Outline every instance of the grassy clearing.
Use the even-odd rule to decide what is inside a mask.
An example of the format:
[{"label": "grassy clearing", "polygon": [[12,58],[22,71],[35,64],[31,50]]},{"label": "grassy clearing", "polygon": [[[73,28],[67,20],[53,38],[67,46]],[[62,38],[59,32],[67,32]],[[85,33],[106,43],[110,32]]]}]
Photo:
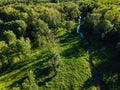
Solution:
[{"label": "grassy clearing", "polygon": [[87,51],[83,48],[87,48],[86,47],[82,48],[84,47],[80,44],[84,44],[84,41],[81,40],[79,36],[80,35],[77,35],[74,31],[71,33],[66,32],[66,30],[61,29],[57,31],[60,33],[57,33],[56,37],[59,41],[58,42],[60,45],[60,49],[63,60],[63,63],[61,67],[57,70],[58,72],[56,76],[49,81],[44,84],[44,86],[41,86],[40,89],[45,90],[71,90],[69,89],[78,90],[95,90],[95,88],[92,82],[91,77],[88,61],[87,63]]},{"label": "grassy clearing", "polygon": [[[35,69],[38,67],[35,65],[38,65],[36,64],[41,65],[40,68],[44,66],[42,64],[46,62],[45,60],[49,57],[47,57],[43,55],[43,56],[40,57],[42,58],[34,58],[34,57],[30,59],[25,61],[18,64],[17,67],[16,67],[11,71],[7,70],[10,72],[4,73],[5,74],[1,75],[0,80],[0,87],[7,87],[16,83],[20,81],[22,80],[20,79],[27,77],[27,74],[29,70],[34,68]],[[37,51],[36,53],[38,53]],[[40,52],[39,53],[40,55]]]}]

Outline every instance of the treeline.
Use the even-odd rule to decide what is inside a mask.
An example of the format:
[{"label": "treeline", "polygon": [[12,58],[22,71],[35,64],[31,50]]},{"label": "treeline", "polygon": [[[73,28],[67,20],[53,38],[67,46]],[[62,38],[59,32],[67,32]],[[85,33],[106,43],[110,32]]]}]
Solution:
[{"label": "treeline", "polygon": [[[119,59],[120,51],[120,9],[119,4],[120,6],[120,1],[118,0],[96,0],[92,1],[84,2],[79,2],[80,11],[83,13],[81,14],[83,18],[82,21],[83,21],[81,26],[82,28],[83,33],[87,36],[85,37],[92,42],[93,46],[96,45],[98,46],[97,49],[101,47],[104,47],[100,49],[106,49],[104,50],[100,50],[97,55],[99,55],[94,57],[98,57],[96,61],[94,62],[97,62],[97,60],[99,64],[97,65],[96,66],[98,70],[98,72],[101,76],[101,77],[105,83],[106,89],[109,90],[116,90],[120,89],[120,84],[119,80],[120,72],[118,69],[120,65]],[[101,57],[101,62],[99,62],[99,57],[100,59]],[[100,43],[105,43],[103,44],[97,45]],[[105,46],[100,46],[100,45],[104,45]],[[109,50],[111,51],[107,51],[107,49]],[[101,70],[104,69],[104,71]]]},{"label": "treeline", "polygon": [[110,0],[111,1],[107,0],[103,0],[99,1],[95,0],[96,1],[84,2],[83,2],[79,4],[80,8],[80,11],[83,12],[82,15],[84,17],[83,24],[84,22],[83,27],[84,31],[90,35],[94,34],[95,35],[107,42],[111,43],[109,44],[114,44],[116,48],[115,50],[120,51],[119,45],[120,41],[120,7],[119,9],[120,1],[118,0],[114,1]]},{"label": "treeline", "polygon": [[[1,0],[0,5],[0,59],[0,72],[4,74],[6,70],[11,71],[15,69],[17,65],[20,69],[19,64],[27,62],[30,62],[35,60],[38,61],[40,60],[43,54],[46,54],[46,63],[48,63],[43,66],[47,67],[47,70],[54,71],[56,75],[56,70],[60,65],[62,61],[61,59],[61,55],[57,41],[55,37],[59,32],[56,31],[61,30],[66,30],[67,34],[73,33],[76,29],[76,22],[79,15],[82,15],[81,29],[86,36],[86,37],[95,36],[95,38],[101,39],[111,44],[111,45],[114,44],[115,50],[119,55],[120,49],[120,7],[119,9],[120,2],[119,0],[113,1],[115,0],[108,1],[110,0],[90,0],[92,1],[84,0],[61,0],[64,1],[58,4],[54,3],[40,2],[43,0],[17,0],[6,0]],[[32,85],[37,87],[35,83],[35,81],[33,77],[34,76],[32,71],[30,71],[28,77],[29,79],[25,80],[22,84],[24,86],[21,86],[22,90],[27,90],[27,89],[32,87]],[[59,0],[51,0],[51,2],[55,2]],[[40,66],[36,68],[42,68],[44,67]],[[20,77],[24,79],[25,76]],[[67,2],[67,1],[71,1],[72,2]],[[28,86],[26,84],[27,82]],[[32,82],[34,83],[29,83]]]},{"label": "treeline", "polygon": [[70,1],[75,2],[80,0],[1,0],[0,4],[1,6],[15,3],[24,3],[28,4],[33,3],[41,3],[41,2],[45,3],[50,2],[54,3],[65,2],[69,2]]},{"label": "treeline", "polygon": [[[26,57],[25,53],[26,54],[32,53],[31,52],[31,50],[44,46],[46,49],[46,46],[50,47],[54,47],[54,45],[50,46],[48,46],[49,43],[54,44],[55,44],[54,35],[52,34],[55,34],[57,29],[62,26],[62,27],[69,28],[69,32],[73,27],[72,26],[76,24],[72,21],[72,20],[76,19],[80,14],[78,7],[78,6],[73,3],[67,3],[60,6],[59,6],[56,4],[37,4],[36,6],[31,4],[28,6],[24,4],[21,3],[21,5],[16,3],[15,5],[13,4],[8,5],[6,6],[0,7],[0,39],[1,57],[1,61],[3,61],[1,65],[1,69],[3,64],[4,67],[9,64],[12,65],[12,62],[14,62],[14,59],[12,58],[23,60],[23,57]],[[11,59],[9,58],[11,55]],[[29,54],[28,56],[30,56]],[[63,22],[65,23],[62,23]],[[9,59],[11,60],[8,60]]]},{"label": "treeline", "polygon": [[[60,60],[60,56],[59,53],[56,52],[56,43],[52,29],[58,26],[60,26],[59,25],[61,21],[61,14],[55,9],[50,8],[46,8],[43,6],[38,6],[33,8],[34,5],[32,5],[28,6],[23,4],[22,5],[18,4],[16,5],[12,4],[14,5],[9,5],[2,7],[0,7],[0,60],[1,58],[0,65],[0,69],[1,73],[7,70],[8,69],[14,69],[14,65],[16,65],[27,60],[29,61],[30,60],[34,57],[38,55],[39,57],[39,54],[35,55],[35,51],[33,51],[39,49],[37,50],[44,49],[46,53],[47,52],[50,52],[51,58],[55,59],[54,60],[58,59],[59,58]],[[56,61],[54,61],[53,65],[54,64],[55,66]],[[48,24],[46,23],[47,21],[48,23]],[[51,62],[53,62],[52,60]]]},{"label": "treeline", "polygon": [[[34,61],[34,60],[38,60],[39,61],[43,54],[46,54],[46,60],[47,67],[51,67],[47,70],[43,72],[46,73],[50,69],[51,73],[53,70],[56,76],[56,68],[60,66],[62,61],[61,60],[60,51],[59,53],[59,48],[57,45],[57,41],[55,38],[56,32],[57,34],[57,29],[62,28],[66,28],[67,32],[71,32],[75,25],[74,19],[76,19],[80,14],[79,10],[77,5],[73,3],[60,4],[60,5],[49,3],[44,4],[42,3],[34,4],[36,3],[31,2],[31,4],[16,2],[17,3],[10,4],[3,6],[0,7],[0,72],[2,73],[6,73],[5,71],[9,72],[16,69],[21,67],[22,63],[24,64],[33,60],[33,63],[38,61]],[[34,67],[34,71],[35,67],[38,68],[38,66],[32,66],[30,67]],[[22,79],[26,76],[21,76]],[[39,69],[44,67],[40,66]],[[12,85],[12,80],[11,83]]]}]

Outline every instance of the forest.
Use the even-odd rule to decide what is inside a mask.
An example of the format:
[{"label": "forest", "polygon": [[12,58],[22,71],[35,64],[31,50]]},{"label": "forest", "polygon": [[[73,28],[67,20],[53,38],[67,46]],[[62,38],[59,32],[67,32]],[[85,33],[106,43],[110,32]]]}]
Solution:
[{"label": "forest", "polygon": [[[120,90],[120,55],[120,0],[0,0],[0,90]],[[91,70],[91,65],[89,59],[93,58],[92,59],[92,64],[96,71],[103,88],[98,89],[95,81],[94,80],[94,76]],[[76,33],[77,27],[80,24],[80,33],[81,31],[86,39],[81,38],[79,34]],[[78,19],[81,15],[81,21],[82,22],[78,23]]]}]

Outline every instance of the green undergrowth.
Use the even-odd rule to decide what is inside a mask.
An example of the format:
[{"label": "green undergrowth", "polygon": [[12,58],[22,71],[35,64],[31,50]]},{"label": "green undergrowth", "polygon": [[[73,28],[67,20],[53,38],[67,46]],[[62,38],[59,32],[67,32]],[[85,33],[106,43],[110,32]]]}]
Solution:
[{"label": "green undergrowth", "polygon": [[[70,2],[55,4],[57,3],[34,3],[30,2],[26,3],[19,3],[15,3],[6,5],[0,8],[1,12],[0,13],[1,14],[0,27],[2,27],[0,37],[2,41],[1,42],[1,47],[5,46],[6,47],[5,51],[1,49],[0,54],[1,54],[2,62],[0,62],[1,66],[0,83],[0,90],[3,88],[7,88],[4,90],[61,90],[95,90],[95,87],[93,83],[89,66],[88,59],[87,51],[88,47],[88,44],[85,39],[81,39],[80,35],[75,33],[77,32],[76,31],[77,23],[75,22],[78,17],[78,16],[83,12],[79,11],[79,7],[77,4]],[[13,37],[11,38],[8,37]],[[97,58],[99,57],[94,57]]]},{"label": "green undergrowth", "polygon": [[[86,48],[85,46],[86,44],[83,39],[83,42],[80,37],[76,34],[74,30],[70,33],[68,32],[64,29],[60,28],[57,33],[56,37],[58,40],[58,41],[60,48],[61,53],[63,60],[62,66],[56,71],[58,72],[57,75],[50,81],[45,83],[44,86],[41,86],[40,89],[45,90],[72,90],[70,89],[77,90],[95,90],[95,88],[93,84],[91,76],[89,67],[89,63],[86,61],[88,60],[87,51],[83,48]],[[84,47],[83,46],[82,44],[84,44]],[[70,49],[70,53],[69,51]]]},{"label": "green undergrowth", "polygon": [[[36,51],[34,51],[34,52],[33,57],[31,59],[27,60],[24,61],[19,63],[15,66],[14,67],[11,72],[11,70],[6,70],[9,72],[2,73],[0,77],[0,87],[9,87],[11,85],[17,84],[18,82],[22,80],[22,78],[28,77],[27,76],[28,71],[32,69],[33,70],[38,68],[39,67],[45,67],[47,65],[46,61],[49,57],[49,56],[44,54],[43,56],[40,52]],[[42,55],[38,57],[34,56],[34,54],[37,55],[39,54]]]},{"label": "green undergrowth", "polygon": [[36,82],[39,87],[39,90],[72,90],[70,89],[77,90],[95,90],[94,84],[93,84],[91,75],[89,67],[87,52],[87,48],[86,50],[87,45],[85,41],[81,39],[79,35],[77,34],[76,33],[74,28],[71,32],[67,32],[65,29],[59,28],[57,33],[55,37],[56,37],[58,46],[60,50],[59,52],[60,52],[62,59],[62,65],[57,69],[57,73],[54,72],[51,67],[52,67],[49,61],[47,63],[47,60],[50,60],[50,56],[49,52],[42,52],[44,51],[43,49],[39,50],[33,50],[32,54],[32,58],[29,60],[24,60],[24,62],[21,62],[11,71],[8,70],[8,72],[1,74],[0,81],[0,85],[1,87],[5,87],[9,90],[16,87],[21,87],[21,85],[28,76],[28,74],[29,70],[33,70],[33,71],[35,75]]},{"label": "green undergrowth", "polygon": [[[85,57],[81,57],[81,58],[64,59],[64,63],[58,71],[57,76],[55,77],[50,81],[44,84],[46,85],[40,88],[43,89],[48,90],[71,90],[69,89],[78,90],[84,90],[85,87],[84,86],[87,82],[87,80],[91,78],[90,72],[88,66],[88,64],[84,58]],[[92,88],[92,85],[89,87]]]},{"label": "green undergrowth", "polygon": [[69,90],[71,89],[78,90],[84,90],[88,89],[89,90],[93,90],[95,89],[94,84],[93,84],[91,75],[89,67],[87,52],[87,48],[86,50],[87,45],[85,41],[81,39],[79,35],[76,34],[75,29],[73,29],[70,33],[63,29],[64,30],[58,30],[56,37],[58,40],[59,45],[60,49],[60,51],[63,61],[62,66],[56,71],[58,72],[56,76],[50,81],[45,83],[45,86],[42,86],[41,89],[45,89],[56,90],[62,90],[60,89],[67,90],[65,89]]}]

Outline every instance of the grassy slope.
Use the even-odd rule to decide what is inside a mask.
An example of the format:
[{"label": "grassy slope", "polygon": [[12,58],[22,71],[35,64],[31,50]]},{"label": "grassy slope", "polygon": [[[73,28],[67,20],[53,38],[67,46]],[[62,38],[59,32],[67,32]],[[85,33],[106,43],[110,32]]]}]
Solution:
[{"label": "grassy slope", "polygon": [[36,51],[35,50],[33,54],[32,53],[33,57],[33,58],[29,59],[30,60],[25,60],[25,61],[18,64],[14,66],[14,69],[10,70],[9,69],[5,71],[7,72],[2,73],[0,77],[0,87],[7,87],[14,84],[18,82],[23,78],[27,77],[27,71],[34,68],[38,68],[35,66],[38,64],[43,64],[48,57],[45,56],[47,55],[44,55],[39,58],[34,57],[35,54],[36,55],[40,54],[40,52]]},{"label": "grassy slope", "polygon": [[58,69],[58,73],[57,76],[56,76],[50,81],[45,84],[45,86],[41,87],[41,89],[58,90],[68,90],[72,89],[77,90],[95,90],[95,86],[94,88],[91,78],[90,70],[89,69],[89,65],[87,61],[87,52],[85,48],[86,48],[85,46],[85,42],[80,39],[79,35],[75,34],[74,30],[72,33],[67,33],[65,29],[59,29],[56,37],[57,38],[60,45],[61,52],[63,60],[63,62],[62,66]]},{"label": "grassy slope", "polygon": [[[59,29],[57,33],[56,38],[58,41],[63,62],[63,63],[59,69],[58,67],[58,72],[56,76],[53,79],[54,72],[49,72],[49,69],[47,74],[44,74],[49,67],[48,63],[44,60],[47,60],[48,56],[44,55],[44,54],[42,55],[39,50],[35,51],[34,51],[32,59],[27,61],[28,62],[20,62],[17,67],[10,71],[9,70],[5,73],[1,74],[0,81],[0,86],[3,87],[7,87],[11,85],[14,86],[21,83],[27,76],[27,71],[31,69],[34,70],[36,77],[37,83],[42,82],[40,89],[58,90],[63,89],[68,90],[73,88],[73,89],[77,90],[81,89],[83,90],[87,88],[88,90],[95,89],[95,88],[93,85],[91,78],[90,70],[89,69],[89,65],[87,61],[87,50],[85,46],[85,41],[80,39],[79,35],[77,35],[74,31],[71,33],[67,33],[65,29]],[[34,58],[35,53],[37,53],[38,57],[39,58]],[[45,70],[45,71],[43,70],[44,68]],[[47,79],[50,78],[52,79]]]},{"label": "grassy slope", "polygon": [[[89,88],[90,87],[94,85],[89,83],[91,82],[91,77],[90,72],[88,68],[89,67],[87,61],[87,48],[84,46],[86,45],[79,37],[79,35],[75,34],[75,32],[71,34],[70,33],[66,33],[66,30],[63,29],[58,31],[56,38],[58,39],[60,45],[60,49],[63,60],[63,65],[58,69],[58,73],[57,76],[52,79],[50,80],[52,81],[47,82],[45,86],[41,87],[42,88],[57,88],[61,88],[63,85],[63,88],[68,88],[74,85],[74,87],[77,87],[82,85]],[[110,88],[115,90],[120,89],[120,84],[119,78],[120,76],[119,71],[120,73],[119,66],[120,64],[119,59],[118,59],[112,56],[115,54],[112,46],[102,43],[100,42],[102,41],[93,41],[95,39],[92,39],[93,43],[94,43],[92,50],[93,50],[93,59],[95,66],[97,69],[100,76],[108,88],[110,89]],[[47,65],[46,61],[44,64],[44,60],[49,57],[44,56],[39,58],[34,58],[26,62],[23,62],[18,65],[14,70],[10,71],[11,70],[6,70],[6,72],[0,74],[0,87],[5,87],[13,84],[20,81],[23,78],[27,76],[27,72],[29,69],[33,69],[33,68],[38,70],[39,68],[38,64],[42,66],[42,69],[46,63]],[[38,82],[41,81],[41,77],[38,77]],[[36,53],[40,54],[39,49]],[[39,73],[44,73],[40,71],[39,71]],[[100,1],[103,2],[102,0]],[[114,0],[112,1],[115,2]],[[118,5],[117,1],[116,2]],[[35,75],[38,76],[40,75]],[[48,76],[50,76],[49,74]],[[43,79],[45,79],[44,77]]]}]

